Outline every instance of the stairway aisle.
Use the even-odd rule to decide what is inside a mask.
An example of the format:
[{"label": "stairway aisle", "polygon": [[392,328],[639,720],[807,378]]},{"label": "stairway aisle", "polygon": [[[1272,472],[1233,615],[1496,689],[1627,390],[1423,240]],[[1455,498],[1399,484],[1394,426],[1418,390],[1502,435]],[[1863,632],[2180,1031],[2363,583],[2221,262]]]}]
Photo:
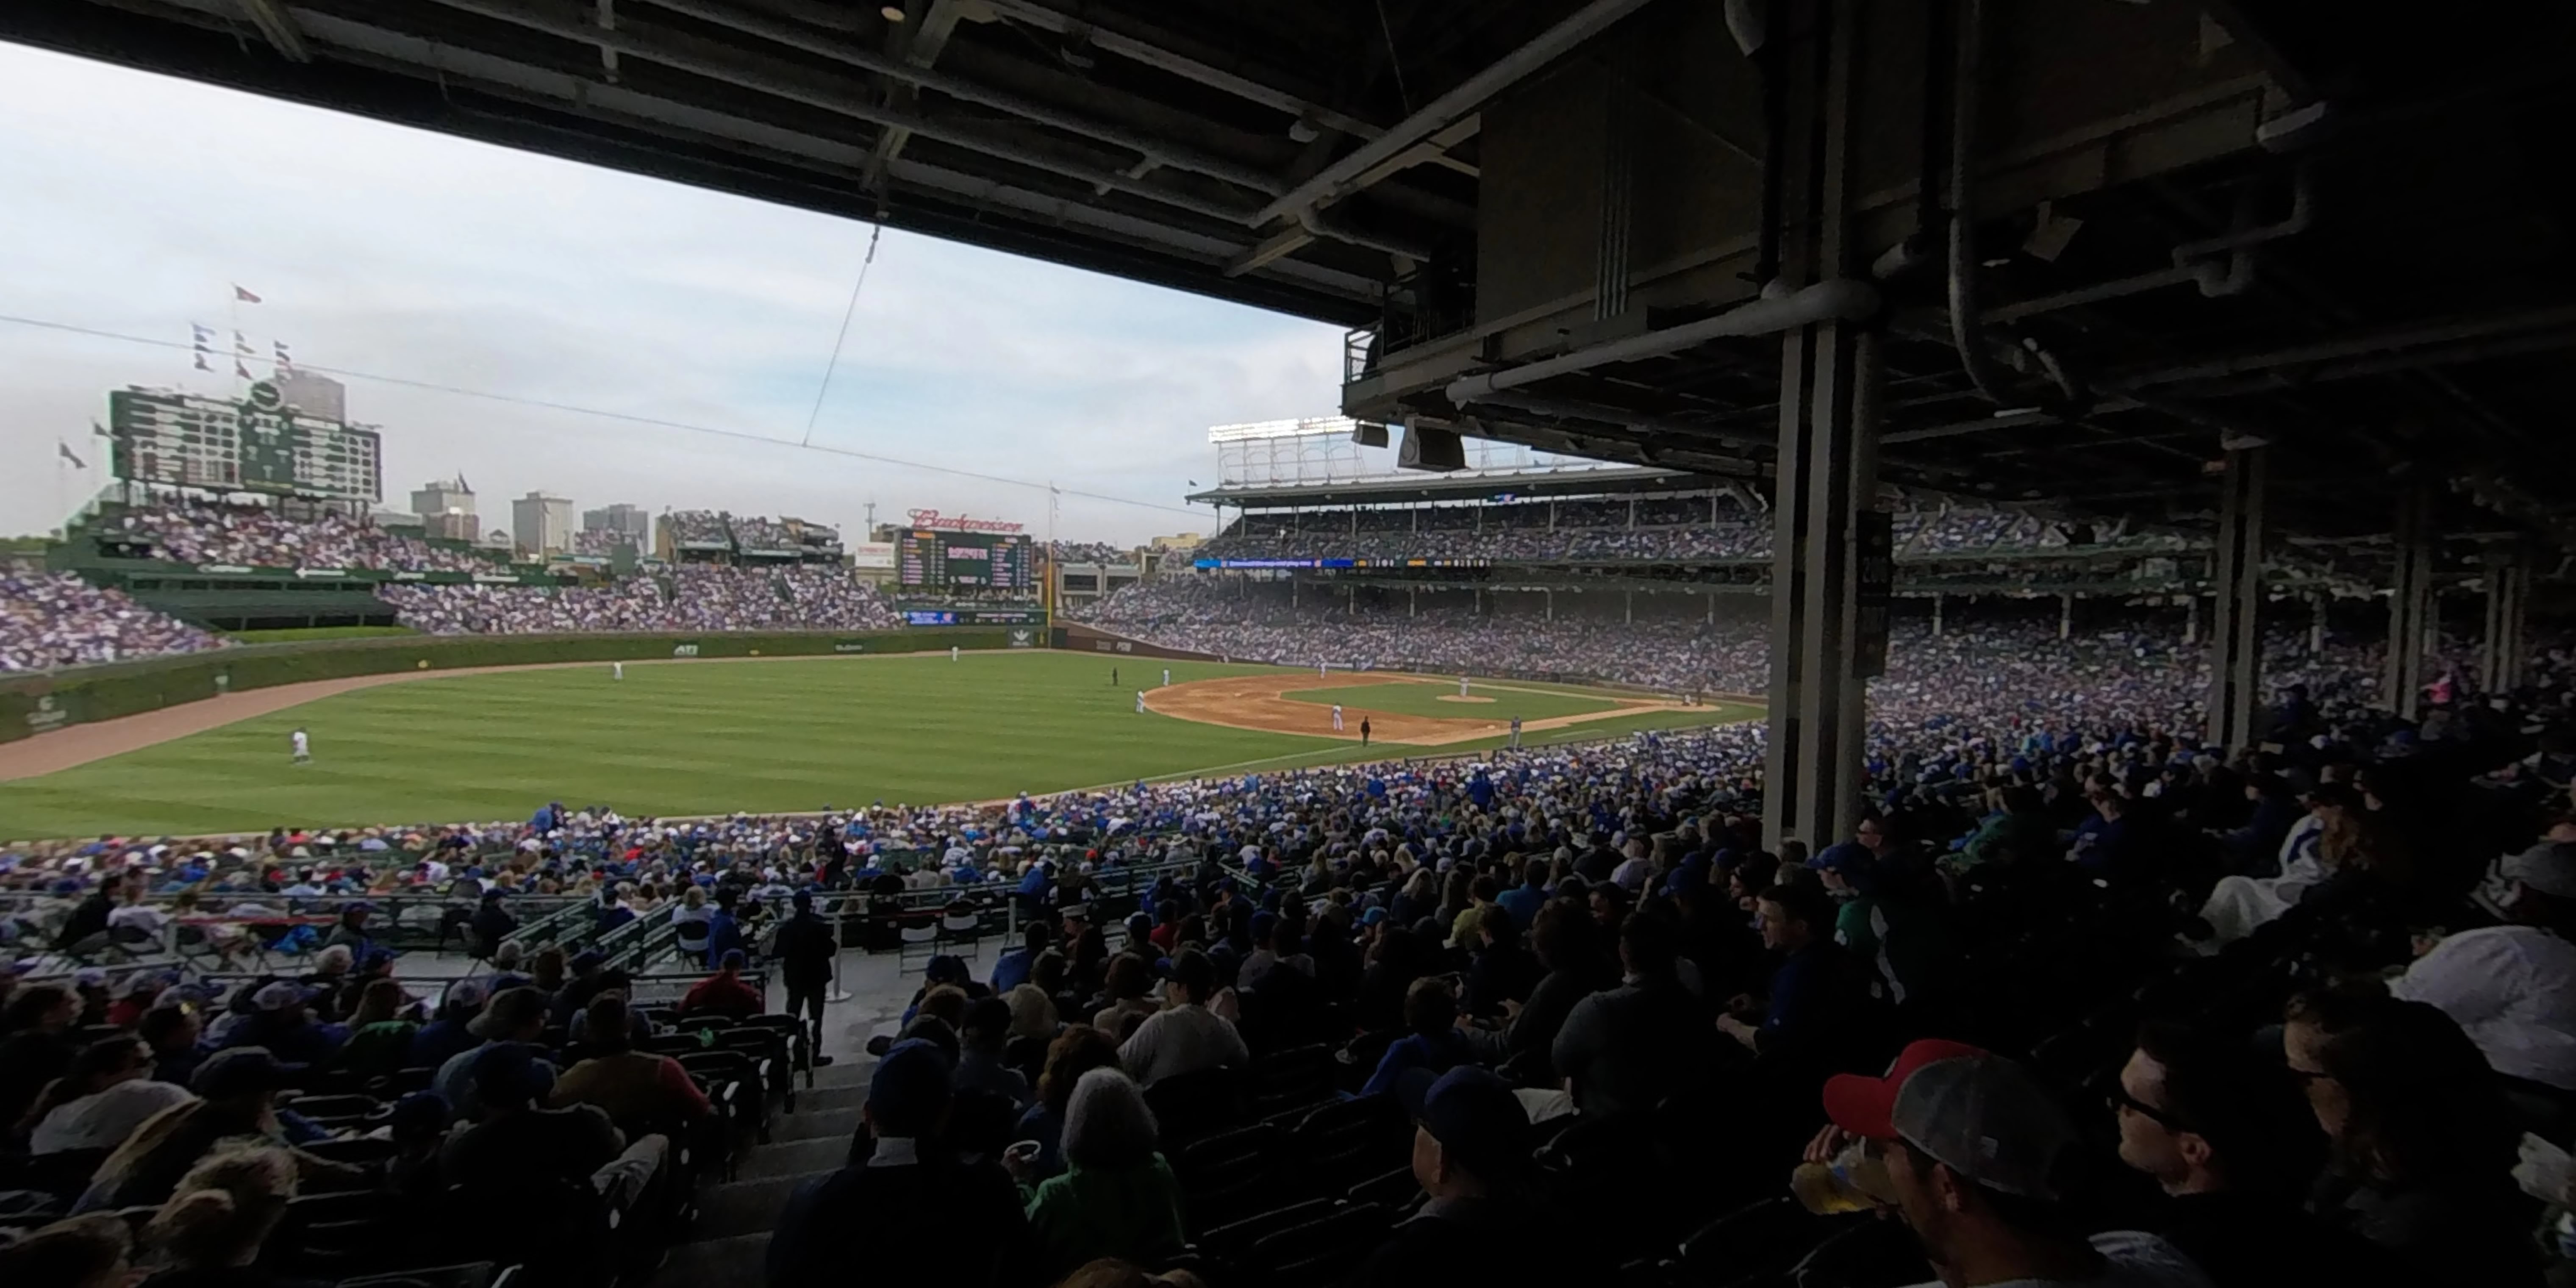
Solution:
[{"label": "stairway aisle", "polygon": [[697,1288],[759,1288],[769,1235],[785,1202],[797,1187],[842,1165],[858,1130],[866,1080],[875,1062],[864,1055],[842,1054],[836,1064],[816,1071],[813,1089],[799,1091],[797,1113],[776,1116],[770,1143],[753,1146],[743,1157],[736,1178],[701,1189],[699,1218],[688,1242],[676,1246],[652,1283]]},{"label": "stairway aisle", "polygon": [[894,954],[843,953],[841,979],[852,995],[826,1007],[822,1051],[836,1062],[814,1071],[812,1088],[799,1087],[796,1112],[774,1114],[770,1142],[751,1146],[741,1159],[735,1178],[700,1188],[699,1217],[686,1241],[673,1247],[664,1266],[650,1279],[648,1288],[760,1288],[769,1236],[788,1197],[800,1186],[841,1166],[860,1128],[860,1112],[876,1060],[863,1052],[870,1035],[892,1032],[921,978],[902,974]]}]

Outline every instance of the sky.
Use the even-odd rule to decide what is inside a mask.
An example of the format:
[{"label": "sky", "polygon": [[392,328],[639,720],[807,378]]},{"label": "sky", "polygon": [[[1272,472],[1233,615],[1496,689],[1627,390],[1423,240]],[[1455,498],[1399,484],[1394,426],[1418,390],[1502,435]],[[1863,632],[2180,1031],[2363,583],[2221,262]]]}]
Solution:
[{"label": "sky", "polygon": [[[881,523],[913,507],[1048,526],[1047,492],[797,448],[813,418],[812,444],[1127,498],[1129,504],[1063,496],[1053,520],[1058,538],[1134,544],[1154,535],[1210,529],[1211,511],[1182,505],[1191,480],[1215,482],[1209,425],[1333,413],[1343,338],[1338,328],[897,231],[884,232],[819,417],[815,399],[872,230],[859,223],[0,43],[0,316],[165,342],[171,348],[0,321],[0,535],[41,533],[107,485],[105,440],[91,437],[110,389],[138,383],[229,396],[236,380],[222,359],[235,321],[261,355],[283,340],[299,364],[348,374],[350,419],[383,427],[386,507],[400,510],[414,486],[461,472],[476,491],[483,527],[507,529],[510,499],[540,488],[589,508],[613,502],[808,518],[860,537],[871,501]],[[218,374],[193,371],[190,324],[217,328]],[[703,426],[768,442],[639,424],[599,412]],[[236,305],[235,283],[262,297]]]}]

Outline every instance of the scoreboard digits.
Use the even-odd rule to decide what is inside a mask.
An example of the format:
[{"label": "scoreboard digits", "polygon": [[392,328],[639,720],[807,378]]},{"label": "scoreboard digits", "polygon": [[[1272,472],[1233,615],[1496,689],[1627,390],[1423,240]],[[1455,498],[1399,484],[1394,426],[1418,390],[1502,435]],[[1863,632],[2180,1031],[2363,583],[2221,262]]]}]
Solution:
[{"label": "scoreboard digits", "polygon": [[958,532],[910,529],[897,554],[899,586],[932,594],[953,590],[1017,592],[1034,598],[1038,589],[1029,540],[1025,535]]}]

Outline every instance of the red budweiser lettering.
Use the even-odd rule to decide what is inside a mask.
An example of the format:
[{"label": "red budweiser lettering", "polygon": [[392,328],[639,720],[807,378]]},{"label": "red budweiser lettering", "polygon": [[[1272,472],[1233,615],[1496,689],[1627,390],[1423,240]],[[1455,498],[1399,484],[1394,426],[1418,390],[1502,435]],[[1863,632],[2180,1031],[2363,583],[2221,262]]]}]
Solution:
[{"label": "red budweiser lettering", "polygon": [[914,509],[906,512],[914,528],[965,532],[1020,533],[1025,529],[1022,523],[944,516],[936,509]]}]

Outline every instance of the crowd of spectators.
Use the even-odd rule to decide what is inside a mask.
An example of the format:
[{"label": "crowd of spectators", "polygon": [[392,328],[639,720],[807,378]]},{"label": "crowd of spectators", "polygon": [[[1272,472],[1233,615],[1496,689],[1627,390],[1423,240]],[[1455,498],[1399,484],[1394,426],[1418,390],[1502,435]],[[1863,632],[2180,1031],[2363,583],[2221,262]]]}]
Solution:
[{"label": "crowd of spectators", "polygon": [[[460,834],[449,877],[495,891],[588,888],[607,914],[698,921],[711,967],[743,939],[739,911],[797,890],[976,887],[1023,902],[1028,937],[981,981],[941,964],[871,1077],[853,1164],[792,1197],[766,1255],[772,1285],[818,1284],[859,1247],[875,1268],[1044,1285],[1106,1256],[1156,1266],[1177,1255],[1198,1201],[1169,1086],[1324,1042],[1350,1056],[1360,1101],[1390,1095],[1415,1127],[1411,1174],[1428,1203],[1366,1245],[1351,1283],[1419,1282],[1435,1268],[1483,1282],[1583,1282],[1800,1180],[1816,1210],[1879,1209],[1834,1247],[1892,1274],[1834,1279],[1895,1284],[1931,1265],[1949,1284],[2267,1285],[2294,1282],[2535,1285],[2563,1242],[2576,1088],[2576,816],[2566,799],[2576,719],[2554,650],[2530,690],[2485,696],[2450,687],[2420,722],[2371,709],[2360,650],[2281,663],[2257,747],[2229,755],[2197,741],[2192,678],[2169,624],[2103,622],[2076,641],[2007,615],[1903,635],[1871,709],[1867,813],[1853,834],[1764,847],[1760,727],[1733,726],[1427,762],[1336,766],[958,806],[670,825],[549,806],[527,822]],[[15,1001],[0,1091],[85,1104],[142,1057],[88,1059],[63,1037],[77,998]],[[423,877],[410,835],[373,863],[285,834],[212,865],[251,886]],[[198,856],[91,841],[6,865],[99,896],[101,869],[165,881]],[[2205,903],[2312,860],[2321,877],[2213,955]],[[1094,886],[1118,866],[1181,859],[1125,927],[1093,923]],[[542,1094],[516,1064],[485,1082],[479,1054],[455,1078],[516,1133]],[[282,1044],[321,1019],[299,989],[243,1002],[245,1032]],[[189,1159],[136,1157],[110,1177],[146,1201],[185,1190]],[[257,1080],[195,1082],[247,1059],[210,1057],[190,1082],[200,1103],[258,1120]],[[902,1235],[936,1218],[980,1231],[968,1265]],[[582,1127],[584,1170],[617,1157],[607,1138]],[[499,997],[483,1003],[500,1041],[524,1023]],[[1013,1067],[1011,1036],[1038,1044],[1028,1068]]]},{"label": "crowd of spectators", "polygon": [[[1529,501],[1488,505],[1249,514],[1235,520],[1197,553],[1222,559],[1419,558],[1478,558],[1531,561],[1725,559],[1767,558],[1774,527],[1769,515],[1743,510],[1731,501],[1684,497],[1640,499],[1632,512],[1627,501],[1595,500],[1555,502]],[[2024,513],[1959,504],[1896,510],[1893,530],[1899,556],[2047,550],[2107,540],[2089,526],[2067,524]]]},{"label": "crowd of spectators", "polygon": [[395,608],[402,624],[431,634],[503,634],[615,631],[882,630],[900,626],[900,619],[871,586],[858,580],[846,569],[824,564],[768,568],[682,563],[657,574],[640,574],[593,585],[550,587],[411,583],[384,586],[378,595]]},{"label": "crowd of spectators", "polygon": [[365,517],[326,513],[298,519],[265,507],[172,502],[128,510],[97,528],[97,538],[147,546],[155,558],[197,565],[236,565],[260,568],[381,569],[391,571],[489,571],[494,564],[475,552],[434,547],[423,540],[381,530]]},{"label": "crowd of spectators", "polygon": [[607,557],[622,547],[630,547],[649,552],[651,545],[649,540],[640,541],[628,533],[613,529],[583,529],[574,533],[572,552],[577,555]]},{"label": "crowd of spectators", "polygon": [[1132,549],[1105,542],[1054,541],[1050,545],[1052,560],[1059,564],[1124,564],[1135,561]]},{"label": "crowd of spectators", "polygon": [[799,545],[799,539],[795,531],[774,518],[727,515],[727,519],[735,544],[742,549],[776,550],[793,549]]},{"label": "crowd of spectators", "polygon": [[140,605],[121,590],[97,587],[68,572],[0,571],[0,672],[35,671],[218,648],[224,642],[212,634]]},{"label": "crowd of spectators", "polygon": [[667,513],[660,518],[675,542],[680,544],[731,545],[731,538],[726,516],[720,512],[701,510],[681,510]]}]

